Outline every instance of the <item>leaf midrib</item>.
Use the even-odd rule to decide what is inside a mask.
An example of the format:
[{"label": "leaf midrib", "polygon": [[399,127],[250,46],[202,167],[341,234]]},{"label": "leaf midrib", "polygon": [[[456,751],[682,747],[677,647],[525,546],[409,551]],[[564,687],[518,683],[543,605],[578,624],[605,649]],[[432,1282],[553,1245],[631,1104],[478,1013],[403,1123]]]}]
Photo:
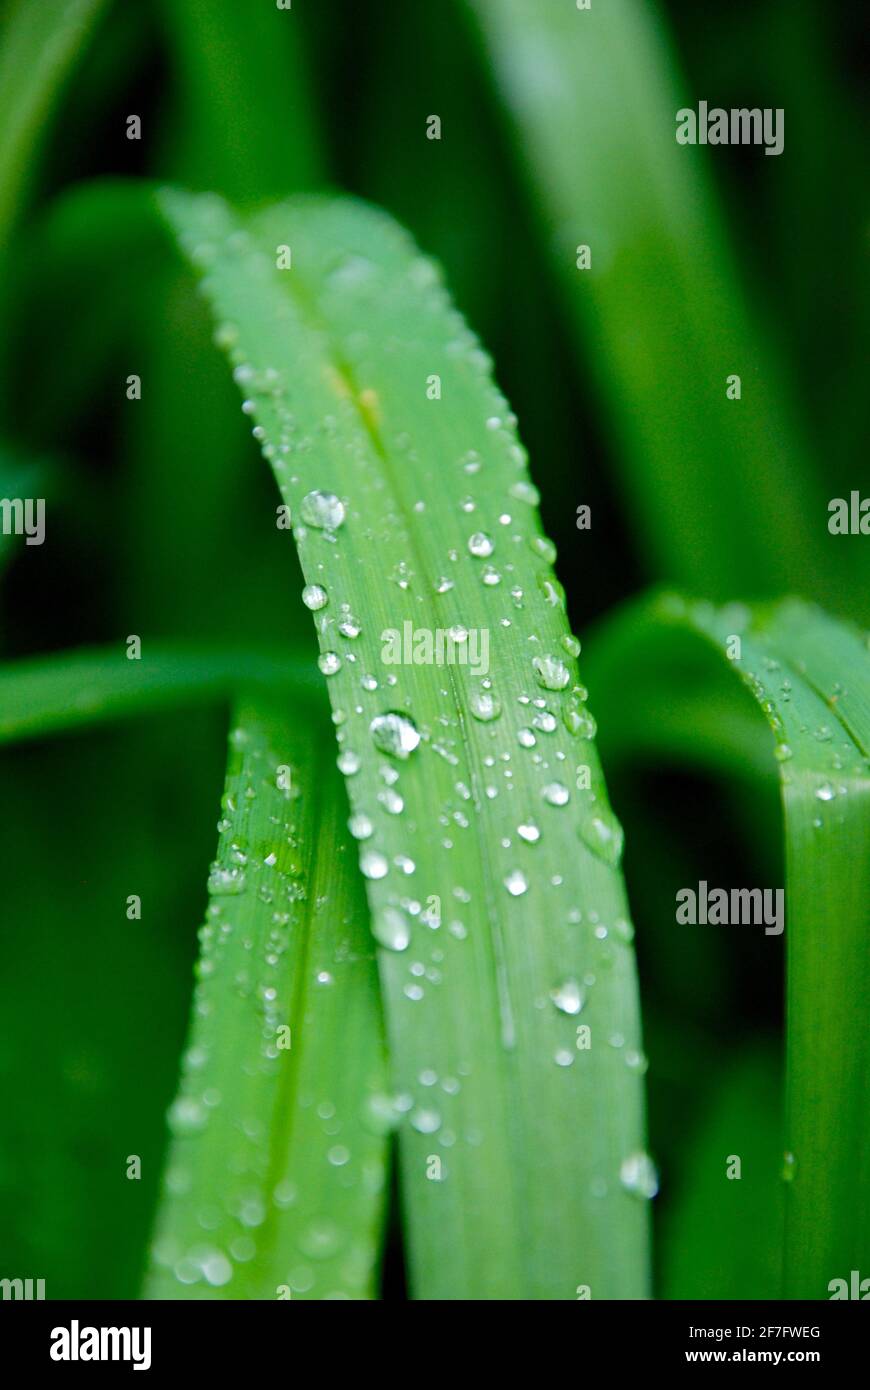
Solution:
[{"label": "leaf midrib", "polygon": [[[388,450],[371,415],[362,405],[361,392],[352,367],[339,351],[330,328],[318,310],[315,297],[300,284],[291,283],[291,276],[277,281],[276,290],[288,294],[311,329],[328,346],[331,365],[346,385],[357,418],[380,462],[419,573],[427,573],[428,563],[418,542],[415,522],[398,486]],[[495,965],[496,989],[499,1007],[499,1030],[503,1046],[502,1064],[509,1067],[509,1052],[515,1041],[513,1014],[507,990],[507,969],[501,920],[487,836],[479,835],[477,839],[486,908],[486,928]],[[480,813],[485,807],[479,792],[479,775],[453,669],[448,663],[443,669],[446,673],[472,786],[475,809]],[[530,1244],[523,1204],[517,1186],[516,1165],[510,1164],[511,1188],[516,1229],[524,1231],[524,1245]],[[511,1132],[511,1147],[514,1154],[522,1151],[513,1108],[505,1104],[505,1117]],[[437,615],[431,595],[427,588],[424,592],[424,607],[431,631],[438,627]]]}]

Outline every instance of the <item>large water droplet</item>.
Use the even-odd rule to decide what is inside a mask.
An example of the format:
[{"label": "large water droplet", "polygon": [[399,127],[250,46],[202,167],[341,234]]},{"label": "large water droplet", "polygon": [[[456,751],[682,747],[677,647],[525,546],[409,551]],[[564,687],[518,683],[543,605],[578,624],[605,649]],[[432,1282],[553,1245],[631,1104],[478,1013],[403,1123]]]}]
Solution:
[{"label": "large water droplet", "polygon": [[300,510],[303,521],[308,525],[318,529],[335,530],[343,524],[347,513],[344,504],[334,493],[314,489],[303,498]]},{"label": "large water droplet", "polygon": [[471,554],[478,558],[487,558],[491,556],[494,550],[494,543],[491,538],[485,532],[476,532],[471,535],[468,540],[468,548]]},{"label": "large water droplet", "polygon": [[651,1199],[658,1193],[658,1174],[652,1159],[645,1152],[637,1152],[628,1156],[623,1162],[620,1169],[620,1179],[624,1188],[632,1195],[642,1199]]},{"label": "large water droplet", "polygon": [[373,918],[372,932],[378,942],[388,949],[398,952],[404,951],[409,946],[411,934],[409,921],[403,912],[393,907],[386,907]]},{"label": "large water droplet", "polygon": [[204,1129],[209,1119],[205,1107],[192,1097],[181,1096],[176,1099],[168,1111],[167,1118],[168,1125],[172,1133],[177,1136],[184,1136],[197,1133]]},{"label": "large water droplet", "polygon": [[567,702],[564,713],[564,723],[569,732],[577,737],[589,739],[594,738],[597,731],[597,725],[594,717],[577,698],[572,696]]},{"label": "large water droplet", "polygon": [[376,850],[368,850],[360,857],[360,867],[364,876],[371,880],[378,880],[384,878],[388,872],[389,865],[385,856]]},{"label": "large water droplet", "polygon": [[512,497],[533,506],[537,504],[541,498],[537,488],[531,483],[525,480],[518,480],[509,487],[509,492]]},{"label": "large water droplet", "polygon": [[570,681],[570,674],[564,662],[558,657],[554,655],[548,655],[541,657],[534,657],[532,663],[538,684],[544,688],[555,691],[564,689]]},{"label": "large water droplet", "polygon": [[416,1131],[422,1134],[431,1134],[437,1132],[441,1125],[441,1118],[437,1111],[421,1107],[414,1110],[410,1117],[410,1124]]},{"label": "large water droplet", "polygon": [[612,812],[607,809],[603,809],[595,814],[588,817],[581,827],[581,837],[589,849],[608,864],[617,865],[621,857],[624,840],[622,827]]},{"label": "large water droplet", "polygon": [[525,875],[520,870],[516,869],[508,874],[504,880],[504,884],[511,896],[517,897],[522,895],[528,890],[528,882]]},{"label": "large water droplet", "polygon": [[204,1254],[201,1260],[201,1269],[208,1284],[215,1287],[220,1287],[229,1283],[233,1276],[233,1268],[226,1255],[217,1250],[211,1250]]},{"label": "large water droplet", "polygon": [[501,712],[501,703],[498,697],[491,691],[482,690],[472,693],[469,702],[472,715],[481,722],[490,722],[498,718]]},{"label": "large water droplet", "polygon": [[318,611],[327,605],[328,601],[328,596],[326,591],[322,586],[315,584],[310,584],[305,586],[302,592],[302,597],[304,605],[311,611]]},{"label": "large water droplet", "polygon": [[355,640],[360,634],[362,626],[359,620],[349,609],[345,608],[338,623],[338,629],[341,635],[351,640]]},{"label": "large water droplet", "polygon": [[245,872],[238,868],[226,868],[219,865],[213,865],[208,880],[208,889],[211,895],[232,895],[239,894],[244,891],[246,879]]},{"label": "large water droplet", "polygon": [[548,563],[553,565],[557,557],[557,552],[555,544],[548,537],[535,536],[530,541],[530,545],[533,551]]},{"label": "large water droplet", "polygon": [[311,1224],[302,1234],[299,1239],[299,1245],[304,1254],[313,1259],[326,1259],[335,1254],[342,1242],[341,1232],[334,1222],[325,1219]]},{"label": "large water droplet", "polygon": [[544,786],[542,790],[542,797],[549,804],[555,806],[561,806],[566,805],[570,798],[570,793],[567,787],[558,781],[555,781]]},{"label": "large water droplet", "polygon": [[351,816],[348,822],[348,827],[351,834],[356,840],[364,840],[369,838],[373,832],[373,826],[369,817],[363,813],[359,812]]},{"label": "large water droplet", "polygon": [[332,651],[327,651],[319,655],[318,660],[318,666],[322,673],[327,676],[331,676],[336,674],[341,669],[342,661],[338,654]]},{"label": "large water droplet", "polygon": [[556,1008],[561,1012],[571,1016],[575,1016],[580,1013],[585,1002],[585,992],[575,979],[566,980],[551,992],[551,998]]},{"label": "large water droplet", "polygon": [[390,711],[374,717],[369,727],[375,745],[379,750],[405,761],[420,743],[420,735],[413,720],[409,716],[396,711]]}]

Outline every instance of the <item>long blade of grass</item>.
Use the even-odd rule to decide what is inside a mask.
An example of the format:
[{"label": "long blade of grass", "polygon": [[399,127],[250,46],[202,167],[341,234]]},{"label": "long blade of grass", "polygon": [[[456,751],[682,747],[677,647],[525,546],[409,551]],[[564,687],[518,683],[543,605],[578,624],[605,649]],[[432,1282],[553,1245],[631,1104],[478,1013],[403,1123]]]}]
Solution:
[{"label": "long blade of grass", "polygon": [[38,145],[64,81],[102,13],[107,0],[13,0],[6,8],[0,40],[0,129],[4,134],[0,147],[0,249],[4,245],[19,207]]},{"label": "long blade of grass", "polygon": [[[77,420],[111,370],[115,374],[122,344],[128,342],[141,297],[153,296],[155,268],[163,248],[149,184],[142,180],[103,178],[75,184],[56,196],[17,243],[10,257],[8,294],[11,329],[2,342],[3,368],[0,378],[5,414],[11,414],[18,431],[43,441],[68,440]],[[66,312],[64,335],[32,336],[61,300]],[[24,365],[38,351],[43,366],[38,383]],[[130,291],[129,264],[137,264],[136,293]]]},{"label": "long blade of grass", "polygon": [[722,609],[663,596],[625,610],[600,633],[592,666],[593,684],[610,709],[609,733],[613,754],[631,752],[634,693],[664,709],[692,678],[690,646],[700,638],[722,655],[730,638],[740,637],[742,655],[728,663],[761,708],[773,732],[782,790],[786,860],[787,1037],[785,1290],[790,1297],[826,1298],[830,1281],[865,1263],[870,1242],[870,1042],[865,1017],[870,988],[870,759],[870,655],[863,636],[818,610],[794,601],[752,611],[738,605]]},{"label": "long blade of grass", "polygon": [[[772,1047],[757,1044],[726,1063],[723,1075],[714,1077],[714,1087],[698,1088],[698,1113],[689,1117],[683,1141],[688,1150],[683,1189],[675,1192],[661,1233],[662,1297],[669,1299],[777,1299],[781,1288],[781,1270],[783,1187],[778,1177],[781,1154],[780,1089],[780,1061]],[[739,1180],[723,1177],[736,1157],[741,1165]]]},{"label": "long blade of grass", "polygon": [[[559,0],[468,0],[485,37],[502,93],[516,120],[523,165],[542,201],[549,242],[587,358],[608,406],[634,525],[660,576],[713,598],[774,596],[801,587],[808,573],[821,596],[840,554],[822,548],[826,507],[806,454],[797,415],[774,350],[738,275],[713,192],[705,151],[676,144],[676,112],[693,101],[684,95],[658,5],[633,0],[609,0],[586,11]],[[733,373],[742,377],[742,399],[726,398],[726,381]],[[591,247],[591,269],[577,269],[578,246]],[[819,526],[808,532],[806,518],[816,516]]]},{"label": "long blade of grass", "polygon": [[125,644],[22,659],[0,667],[0,745],[62,732],[88,725],[205,700],[226,698],[244,683],[293,687],[295,698],[312,697],[315,687],[308,665],[278,650],[209,648],[144,641],[140,659],[128,659]]},{"label": "long blade of grass", "polygon": [[[631,931],[618,863],[622,836],[608,806],[560,593],[508,405],[490,380],[489,361],[452,307],[434,268],[387,216],[352,202],[302,198],[244,220],[216,198],[166,192],[162,204],[204,281],[250,415],[292,516],[340,742],[339,765],[347,777],[379,954],[395,1085],[403,1100],[399,1151],[413,1293],[427,1299],[576,1298],[578,1286],[598,1297],[643,1297],[647,1289],[647,1207],[656,1182],[643,1148],[643,1072]],[[436,661],[435,639],[450,634],[452,660]],[[394,650],[412,629],[422,633],[414,653]]]},{"label": "long blade of grass", "polygon": [[298,192],[323,178],[323,161],[300,31],[306,25],[303,12],[279,10],[276,5],[245,6],[201,0],[162,0],[172,65],[176,68],[181,107],[172,144],[173,162],[169,177],[194,180],[199,187],[215,188],[238,203],[254,202]]},{"label": "long blade of grass", "polygon": [[179,1092],[168,1114],[172,1138],[146,1294],[150,1298],[344,1299],[372,1297],[379,1256],[387,1174],[385,1059],[376,970],[364,896],[344,825],[346,804],[339,776],[323,766],[323,740],[284,703],[269,702],[262,694],[241,700],[232,728],[218,852],[209,879],[210,904],[203,925],[190,1032]]}]

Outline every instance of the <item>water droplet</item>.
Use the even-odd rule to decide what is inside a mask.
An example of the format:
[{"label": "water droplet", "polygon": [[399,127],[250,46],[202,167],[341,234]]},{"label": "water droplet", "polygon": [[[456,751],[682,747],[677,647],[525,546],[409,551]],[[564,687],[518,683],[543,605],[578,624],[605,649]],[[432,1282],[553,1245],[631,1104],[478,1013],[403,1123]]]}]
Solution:
[{"label": "water droplet", "polygon": [[315,584],[305,585],[302,594],[303,604],[311,611],[318,611],[327,605],[328,601],[328,596],[326,591],[322,586]]},{"label": "water droplet", "polygon": [[422,1134],[431,1134],[437,1132],[442,1123],[440,1114],[433,1109],[419,1107],[412,1112],[410,1118],[410,1124],[416,1131]]},{"label": "water droplet", "polygon": [[192,1097],[179,1096],[174,1102],[167,1113],[167,1123],[172,1133],[177,1136],[191,1135],[201,1132],[206,1126],[208,1119],[207,1111],[201,1103]]},{"label": "water droplet", "polygon": [[345,609],[338,623],[338,630],[341,635],[351,640],[355,640],[360,634],[362,630],[362,626],[359,620],[349,610]]},{"label": "water droplet", "polygon": [[348,827],[351,834],[356,840],[364,840],[369,838],[373,832],[373,826],[369,817],[363,813],[358,813],[351,816],[348,822]]},{"label": "water droplet", "polygon": [[213,895],[236,895],[244,891],[246,879],[245,872],[238,868],[228,868],[215,864],[212,868],[208,880],[208,890]]},{"label": "water droplet", "polygon": [[299,1240],[299,1245],[304,1254],[313,1259],[323,1259],[331,1257],[339,1249],[341,1242],[341,1234],[334,1222],[325,1219],[312,1224],[304,1231]]},{"label": "water droplet", "polygon": [[539,574],[536,581],[538,589],[546,603],[550,606],[565,610],[567,601],[564,589],[558,580],[547,574]]},{"label": "water droplet", "polygon": [[226,1285],[232,1279],[233,1273],[232,1265],[225,1255],[219,1251],[210,1251],[202,1256],[200,1263],[203,1274],[206,1280],[211,1286],[218,1287]]},{"label": "water droplet", "polygon": [[792,748],[786,743],[782,742],[777,744],[774,749],[774,756],[777,761],[784,762],[792,758],[793,754]]},{"label": "water droplet", "polygon": [[538,684],[544,688],[555,691],[564,689],[570,681],[570,673],[561,658],[553,655],[548,655],[541,657],[534,657],[532,663]]},{"label": "water droplet", "polygon": [[622,827],[611,811],[604,809],[589,818],[582,824],[581,837],[589,849],[608,864],[617,865],[621,857],[624,840]]},{"label": "water droplet", "polygon": [[530,545],[532,550],[549,564],[554,564],[557,556],[556,547],[552,541],[545,537],[535,536],[530,541]]},{"label": "water droplet", "polygon": [[481,722],[490,722],[498,718],[501,712],[501,700],[491,691],[482,690],[472,693],[469,703],[472,715]]},{"label": "water droplet", "polygon": [[593,739],[597,731],[596,720],[577,697],[572,696],[566,704],[564,712],[564,723],[569,732],[574,736],[586,739]]},{"label": "water droplet", "polygon": [[566,634],[561,637],[560,642],[564,650],[572,657],[578,657],[581,651],[581,644],[579,639],[572,634]]},{"label": "water droplet", "polygon": [[403,912],[396,908],[388,906],[376,914],[372,923],[372,933],[380,944],[390,950],[398,952],[406,950],[410,942],[411,936],[409,920]]},{"label": "water droplet", "polygon": [[614,934],[622,940],[626,942],[631,942],[634,938],[634,928],[631,922],[625,918],[619,918],[614,921],[613,928]]},{"label": "water droplet", "polygon": [[555,781],[544,786],[542,790],[542,797],[549,804],[555,806],[561,806],[567,804],[570,798],[570,793],[567,787],[558,781]]},{"label": "water droplet", "polygon": [[369,1096],[365,1104],[364,1119],[366,1126],[372,1133],[385,1136],[395,1130],[398,1125],[400,1117],[400,1108],[395,1097],[379,1091]]},{"label": "water droplet", "polygon": [[510,496],[533,506],[538,504],[540,500],[540,495],[537,488],[531,483],[525,480],[519,480],[512,484],[509,490]]},{"label": "water droplet", "polygon": [[645,1200],[653,1198],[658,1192],[658,1174],[652,1159],[645,1152],[637,1152],[628,1156],[623,1162],[620,1169],[620,1180],[624,1188],[632,1195]]},{"label": "water droplet", "polygon": [[404,801],[401,795],[391,786],[378,793],[378,799],[388,813],[394,815],[400,814],[404,808]]},{"label": "water droplet", "polygon": [[344,503],[333,493],[314,489],[303,498],[300,510],[303,521],[308,525],[318,529],[335,530],[343,524],[346,514]]},{"label": "water droplet", "polygon": [[784,1182],[792,1183],[796,1175],[796,1159],[794,1154],[790,1151],[786,1151],[783,1156],[783,1162],[781,1172],[781,1177]]},{"label": "water droplet", "polygon": [[477,558],[488,558],[493,554],[494,548],[494,543],[491,538],[485,532],[476,532],[471,535],[468,540],[468,548],[470,553]]},{"label": "water droplet", "polygon": [[521,839],[528,843],[536,843],[540,838],[541,832],[537,825],[533,823],[523,823],[517,826],[517,832]]},{"label": "water droplet", "polygon": [[561,1012],[567,1015],[574,1016],[580,1013],[585,1002],[585,992],[576,980],[570,979],[565,981],[552,991],[550,996],[556,1008]]},{"label": "water droplet", "polygon": [[374,717],[369,726],[375,746],[381,751],[405,761],[420,743],[420,735],[413,720],[409,716],[396,711],[390,711]]},{"label": "water droplet", "polygon": [[530,728],[524,727],[519,730],[517,734],[517,739],[521,747],[529,748],[534,747],[537,741],[534,733]]},{"label": "water droplet", "polygon": [[819,787],[815,793],[815,797],[821,801],[827,802],[832,800],[836,797],[836,792],[830,784],[826,783]]},{"label": "water droplet", "polygon": [[336,652],[328,651],[320,654],[318,658],[318,666],[322,673],[327,676],[331,676],[337,673],[341,668],[343,662]]},{"label": "water droplet", "polygon": [[346,776],[354,775],[359,772],[361,764],[359,756],[354,752],[350,750],[344,750],[338,755],[337,764],[339,771]]},{"label": "water droplet", "polygon": [[388,872],[389,865],[384,855],[375,850],[368,850],[361,856],[360,863],[361,871],[365,877],[371,880],[378,880],[384,878]]},{"label": "water droplet", "polygon": [[520,870],[516,869],[508,874],[504,880],[504,884],[511,896],[517,897],[522,895],[528,890],[528,882],[525,875]]}]

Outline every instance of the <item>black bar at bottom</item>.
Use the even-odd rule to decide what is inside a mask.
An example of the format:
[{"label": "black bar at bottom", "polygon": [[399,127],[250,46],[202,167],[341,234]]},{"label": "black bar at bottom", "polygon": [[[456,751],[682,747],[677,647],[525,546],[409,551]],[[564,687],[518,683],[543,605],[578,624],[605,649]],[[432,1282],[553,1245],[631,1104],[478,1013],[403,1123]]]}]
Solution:
[{"label": "black bar at bottom", "polygon": [[[231,1373],[235,1369],[259,1376],[268,1365],[292,1367],[295,1338],[312,1326],[320,1334],[319,1317],[309,1308],[278,1301],[272,1303],[217,1301],[159,1302],[0,1302],[0,1335],[6,1363],[69,1376],[77,1371],[93,1375],[102,1368],[161,1376],[182,1371]],[[864,1365],[863,1345],[868,1324],[860,1302],[589,1302],[574,1305],[570,1322],[561,1324],[561,1335],[577,1336],[578,1366],[606,1368],[610,1372],[717,1366],[728,1368],[763,1365],[773,1369],[801,1365],[832,1372]],[[355,1365],[364,1364],[366,1340],[347,1344]],[[331,1379],[339,1362],[336,1343],[330,1340],[328,1358]],[[438,1343],[444,1347],[452,1330],[440,1316]],[[409,1310],[405,1304],[401,1324],[406,1335]],[[333,1320],[323,1329],[332,1335],[337,1327]]]}]

